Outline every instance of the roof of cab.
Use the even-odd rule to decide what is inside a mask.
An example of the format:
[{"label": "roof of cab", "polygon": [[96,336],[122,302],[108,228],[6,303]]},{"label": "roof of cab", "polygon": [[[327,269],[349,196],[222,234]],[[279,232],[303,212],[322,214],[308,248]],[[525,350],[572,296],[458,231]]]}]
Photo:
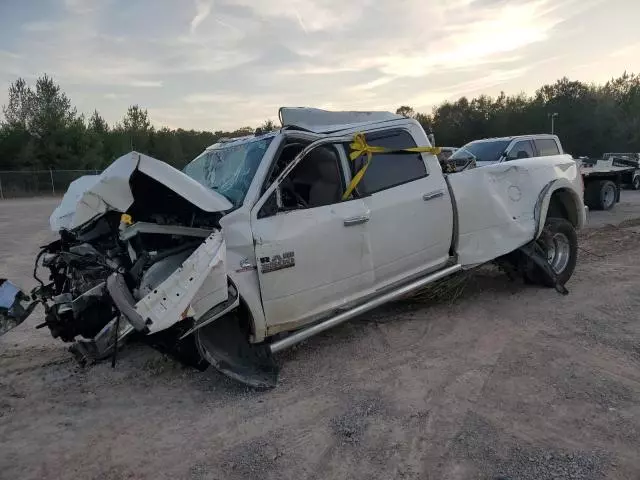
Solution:
[{"label": "roof of cab", "polygon": [[507,141],[509,142],[515,139],[524,139],[547,138],[552,138],[556,140],[557,136],[553,134],[528,134],[524,135],[518,135],[503,137],[496,137],[486,138],[474,140],[470,143],[492,142],[497,141]]},{"label": "roof of cab", "polygon": [[335,132],[361,126],[402,119],[406,117],[394,113],[382,111],[331,111],[314,108],[302,107],[281,107],[279,110],[279,116],[283,127],[296,127],[316,133],[328,133]]},{"label": "roof of cab", "polygon": [[224,138],[206,148],[208,150],[230,147],[266,138],[275,137],[281,130],[290,129],[299,129],[320,134],[329,134],[375,124],[394,122],[401,120],[410,120],[403,116],[389,112],[379,111],[331,111],[313,108],[301,107],[281,107],[278,112],[283,127],[279,130],[259,135],[250,135],[234,138]]}]

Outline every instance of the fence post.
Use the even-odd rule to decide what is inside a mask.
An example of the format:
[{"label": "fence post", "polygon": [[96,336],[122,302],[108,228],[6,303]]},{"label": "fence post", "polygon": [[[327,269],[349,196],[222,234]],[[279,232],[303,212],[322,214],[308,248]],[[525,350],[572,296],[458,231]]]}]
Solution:
[{"label": "fence post", "polygon": [[2,185],[1,176],[0,177],[0,199],[4,200]]},{"label": "fence post", "polygon": [[55,191],[53,175],[52,170],[53,169],[49,168],[51,182],[52,190],[52,194],[55,195]]}]

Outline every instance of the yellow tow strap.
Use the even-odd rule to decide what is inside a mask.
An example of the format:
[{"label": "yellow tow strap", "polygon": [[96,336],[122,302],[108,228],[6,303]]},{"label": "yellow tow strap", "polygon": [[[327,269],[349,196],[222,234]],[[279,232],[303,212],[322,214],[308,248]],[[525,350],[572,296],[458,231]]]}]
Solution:
[{"label": "yellow tow strap", "polygon": [[369,145],[366,141],[365,135],[361,133],[354,134],[353,142],[350,145],[351,152],[349,160],[354,161],[360,157],[366,155],[367,159],[365,165],[355,174],[347,188],[342,198],[344,200],[348,199],[363,177],[372,159],[373,153],[430,153],[437,156],[442,150],[438,147],[414,147],[402,149],[391,149],[383,147]]}]

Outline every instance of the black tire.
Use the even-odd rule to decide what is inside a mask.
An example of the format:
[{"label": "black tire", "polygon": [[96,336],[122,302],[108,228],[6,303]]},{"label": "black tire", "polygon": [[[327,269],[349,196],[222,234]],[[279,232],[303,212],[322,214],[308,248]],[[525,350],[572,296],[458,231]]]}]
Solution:
[{"label": "black tire", "polygon": [[[550,248],[561,249],[556,247],[559,240],[567,243],[568,250],[565,257],[562,261],[558,261],[555,256],[549,263],[554,267],[559,285],[564,285],[572,276],[577,262],[578,250],[578,242],[576,230],[572,224],[567,220],[563,218],[548,218],[543,231],[538,242],[545,252],[549,252]],[[540,283],[548,287],[555,287],[555,285],[544,275],[537,271],[538,267],[532,264],[529,271],[525,275],[525,279],[531,282]]]},{"label": "black tire", "polygon": [[584,203],[592,210],[599,210],[599,202],[600,182],[594,181],[590,181],[585,183],[584,198]]},{"label": "black tire", "polygon": [[635,175],[632,182],[632,189],[635,190],[640,190],[640,175]]},{"label": "black tire", "polygon": [[274,361],[268,348],[265,344],[250,344],[241,317],[235,312],[231,312],[197,330],[194,335],[197,348],[204,359],[221,373],[235,380],[255,388],[272,388],[276,386],[278,378],[278,368]]},{"label": "black tire", "polygon": [[602,180],[600,181],[593,181],[588,183],[585,189],[585,203],[591,210],[610,210],[616,204],[619,194],[618,187],[612,180]]},{"label": "black tire", "polygon": [[618,188],[614,182],[610,180],[604,180],[599,183],[599,210],[610,210],[615,204],[617,200],[618,196]]}]

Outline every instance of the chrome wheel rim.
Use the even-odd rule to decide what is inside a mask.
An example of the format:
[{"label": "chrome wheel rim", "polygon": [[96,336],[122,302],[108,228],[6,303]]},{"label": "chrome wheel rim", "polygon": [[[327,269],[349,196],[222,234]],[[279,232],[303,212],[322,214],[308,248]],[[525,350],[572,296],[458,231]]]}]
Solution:
[{"label": "chrome wheel rim", "polygon": [[555,273],[560,274],[564,271],[569,263],[571,249],[569,239],[562,233],[556,233],[548,238],[544,242],[547,253],[547,260]]},{"label": "chrome wheel rim", "polygon": [[603,204],[604,208],[609,208],[614,203],[615,199],[615,188],[611,185],[606,185],[603,189],[602,194],[603,200]]}]

